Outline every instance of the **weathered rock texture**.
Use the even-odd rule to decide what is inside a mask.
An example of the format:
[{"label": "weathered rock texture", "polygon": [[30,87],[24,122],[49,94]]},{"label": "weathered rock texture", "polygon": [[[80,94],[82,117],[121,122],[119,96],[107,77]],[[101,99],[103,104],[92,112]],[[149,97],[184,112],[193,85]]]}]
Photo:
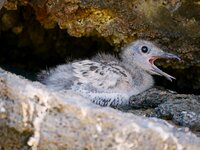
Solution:
[{"label": "weathered rock texture", "polygon": [[140,110],[131,110],[130,112],[136,113],[141,115],[142,114],[148,116],[152,116],[161,118],[173,121],[175,124],[183,126],[188,127],[192,130],[196,130],[200,131],[200,96],[194,95],[192,95],[178,94],[172,91],[168,91],[163,89],[153,88],[145,92],[135,96],[132,96],[130,99],[132,108],[135,108]]},{"label": "weathered rock texture", "polygon": [[0,3],[0,10],[2,8],[5,2],[5,0],[1,0]]},{"label": "weathered rock texture", "polygon": [[[162,49],[172,51],[180,55],[183,61],[178,63],[170,62],[159,62],[164,67],[174,69],[169,71],[178,79],[175,85],[181,89],[186,88],[186,92],[191,89],[197,93],[200,88],[200,20],[199,16],[200,8],[200,2],[191,0],[131,0],[51,0],[0,0],[0,33],[1,49],[0,64],[14,63],[15,69],[19,67],[33,71],[37,71],[47,65],[52,65],[63,62],[68,55],[77,58],[94,54],[92,50],[103,49],[107,50],[111,48],[103,39],[112,45],[117,47],[138,38],[143,38],[151,40],[162,45]],[[23,79],[0,70],[0,149],[12,150],[25,149],[79,149],[159,149],[199,149],[200,145],[200,139],[191,133],[182,129],[178,129],[161,120],[144,118],[133,115],[129,113],[123,113],[113,109],[99,107],[76,95],[70,92],[64,95],[61,93],[53,93],[40,84]],[[137,96],[132,96],[132,107],[141,109],[130,111],[141,115],[154,116],[171,120],[176,124],[188,127],[193,130],[200,130],[200,120],[199,111],[200,103],[199,96],[189,95],[181,95],[157,89],[150,89],[150,90]]]},{"label": "weathered rock texture", "polygon": [[[80,42],[71,42],[62,36],[68,37],[67,33],[72,37],[92,37],[97,40],[99,36],[104,39],[114,46],[119,46],[139,38],[149,39],[162,45],[162,48],[167,51],[172,51],[176,53],[181,57],[183,61],[178,63],[170,61],[163,63],[163,62],[158,63],[165,68],[172,68],[171,72],[176,76],[178,80],[173,86],[175,86],[184,92],[192,93],[193,92],[197,93],[200,88],[200,40],[200,20],[199,15],[200,9],[200,5],[198,1],[188,0],[183,1],[181,0],[121,0],[73,0],[36,0],[32,1],[26,0],[7,0],[0,14],[1,18],[0,29],[2,33],[1,39],[7,47],[6,52],[12,48],[12,51],[18,50],[12,57],[18,58],[28,54],[32,56],[28,60],[26,67],[31,66],[35,71],[39,66],[44,67],[46,62],[51,65],[57,63],[63,62],[66,57],[70,57],[71,52],[76,50],[75,56],[83,56],[85,54],[91,54],[93,50],[103,48],[97,46],[93,47],[90,40]],[[66,34],[59,34],[58,28],[67,30]],[[72,43],[78,45],[71,50]],[[56,62],[53,58],[57,56]],[[24,62],[18,65],[23,66]],[[52,63],[48,63],[49,58]],[[88,48],[92,50],[88,52]],[[35,22],[35,17],[38,22]],[[1,60],[5,63],[6,60]],[[34,60],[31,59],[35,56]],[[71,41],[75,40],[72,38]],[[32,61],[34,65],[30,62]]]},{"label": "weathered rock texture", "polygon": [[46,28],[55,28],[57,23],[61,29],[67,29],[68,33],[72,36],[80,37],[97,35],[106,38],[110,43],[114,44],[127,43],[138,37],[148,37],[151,39],[159,39],[162,44],[170,45],[170,49],[182,55],[182,59],[187,60],[187,65],[199,64],[200,60],[198,58],[200,57],[199,48],[199,40],[197,40],[200,36],[200,30],[198,13],[200,9],[199,3],[191,0],[187,1],[175,0],[160,0],[156,1],[150,0],[145,1],[143,0],[137,0],[131,1],[125,0],[119,1],[113,0],[109,1],[103,0],[70,0],[66,1],[62,0],[38,0],[34,1],[22,0],[16,1],[8,0],[4,7],[8,9],[17,9],[18,6],[25,5],[31,5],[35,11],[37,20]]},{"label": "weathered rock texture", "polygon": [[[7,145],[5,144],[1,145],[1,149],[17,149],[17,147],[21,149],[33,149],[45,150],[82,149],[152,149],[156,150],[165,149],[175,149],[180,150],[184,149],[193,150],[198,150],[200,146],[200,139],[190,132],[186,130],[177,128],[164,121],[154,118],[146,118],[133,115],[134,114],[120,112],[111,108],[106,108],[100,107],[81,97],[69,91],[62,93],[55,93],[50,91],[39,83],[30,81],[4,71],[0,69],[0,127],[5,130],[9,129],[8,134],[13,133],[13,140]],[[6,131],[3,135],[1,131],[1,135],[0,142],[4,141],[8,141]],[[29,138],[26,137],[30,134]]]}]

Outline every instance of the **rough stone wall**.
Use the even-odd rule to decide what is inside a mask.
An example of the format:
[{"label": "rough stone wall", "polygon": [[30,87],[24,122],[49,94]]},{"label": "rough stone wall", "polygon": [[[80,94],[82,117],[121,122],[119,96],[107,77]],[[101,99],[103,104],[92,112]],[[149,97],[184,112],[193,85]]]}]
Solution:
[{"label": "rough stone wall", "polygon": [[[22,19],[17,15],[24,11],[22,9],[16,13],[3,10],[5,11],[2,15],[1,30],[5,31],[5,30],[10,29],[15,34],[26,37],[24,32],[33,39],[31,41],[37,51],[37,54],[48,56],[44,53],[47,52],[50,58],[52,54],[48,52],[49,47],[43,45],[52,45],[52,40],[43,38],[47,36],[44,30],[55,29],[58,25],[60,29],[66,29],[68,34],[73,37],[100,37],[104,39],[114,46],[118,47],[124,44],[139,38],[149,39],[161,45],[164,50],[176,53],[182,58],[182,62],[175,62],[171,61],[163,62],[158,62],[158,64],[167,69],[172,68],[171,72],[173,72],[179,79],[175,86],[186,88],[185,92],[189,89],[188,85],[197,92],[200,87],[200,71],[199,67],[200,61],[200,41],[199,43],[200,32],[199,17],[200,5],[198,1],[189,0],[185,1],[181,0],[160,0],[156,1],[152,0],[132,0],[134,1],[124,0],[119,1],[117,0],[92,0],[94,1],[86,0],[37,0],[33,1],[25,0],[7,0],[4,6],[7,10],[18,10],[20,7],[25,6],[35,14],[37,19],[44,28],[43,30],[38,23],[35,24],[32,20],[28,20],[34,16],[30,15],[29,11],[25,11]],[[67,47],[64,40],[60,39],[57,45],[64,45],[55,47],[55,51],[59,50],[61,55],[65,52],[63,46]],[[21,47],[31,45],[27,39],[27,38],[19,40]],[[27,20],[30,24],[23,24],[23,20]],[[27,32],[25,27],[29,27],[30,28]],[[41,36],[36,36],[39,32]],[[41,44],[45,42],[50,44]],[[182,74],[186,74],[183,78]],[[37,26],[40,28],[35,28]]]},{"label": "rough stone wall", "polygon": [[[72,41],[63,40],[63,32],[67,32],[66,36],[82,38],[89,37],[95,38],[99,37],[106,40],[111,45],[117,47],[139,38],[149,39],[161,45],[164,50],[176,53],[182,58],[182,62],[158,62],[165,68],[172,68],[171,72],[177,75],[178,80],[177,85],[181,87],[187,86],[197,90],[200,88],[200,42],[199,38],[200,34],[199,18],[200,4],[198,1],[188,0],[160,0],[156,1],[152,0],[92,0],[36,0],[32,1],[26,0],[9,0],[0,2],[0,8],[4,5],[0,12],[0,37],[6,38],[11,47],[17,45],[19,49],[13,49],[8,58],[26,55],[20,49],[31,47],[39,55],[50,58],[55,54],[48,51],[54,44],[56,53],[63,56]],[[86,100],[76,96],[71,93],[65,98],[58,93],[52,93],[38,83],[34,83],[17,77],[1,70],[0,85],[0,137],[0,144],[2,149],[57,149],[98,149],[104,147],[124,149],[130,148],[139,149],[148,149],[150,144],[154,149],[161,149],[165,146],[166,149],[199,149],[200,139],[186,129],[178,129],[159,119],[149,119],[140,117],[130,114],[119,112],[110,108],[101,108],[90,103]],[[172,120],[175,124],[187,127],[198,132],[200,123],[199,107],[200,100],[199,96],[189,95],[184,95],[163,91],[156,89],[151,90],[132,98],[132,107],[142,109],[128,111],[136,114],[157,117]],[[76,53],[83,54],[83,48],[91,42],[89,38],[88,42],[82,41],[82,45],[78,42],[79,47]],[[33,68],[39,66],[41,62],[37,63],[35,67],[27,61],[26,63]],[[5,62],[6,57],[1,57],[0,61]],[[19,39],[16,43],[15,39]]]},{"label": "rough stone wall", "polygon": [[[84,149],[99,150],[108,148],[112,150],[121,149],[150,149],[159,150],[164,149],[169,150],[173,149],[180,150],[198,150],[200,146],[200,139],[187,129],[183,128],[177,128],[164,121],[154,118],[139,117],[130,113],[125,113],[109,108],[98,106],[70,91],[66,91],[65,93],[58,93],[52,92],[39,83],[35,82],[31,82],[21,77],[9,73],[2,70],[0,70],[0,121],[1,133],[0,143],[3,143],[0,148],[5,150],[14,149],[51,150],[61,150],[72,149],[76,150]],[[8,139],[11,135],[12,141]],[[2,132],[2,130],[7,131],[9,132]]]},{"label": "rough stone wall", "polygon": [[[129,42],[134,40],[135,38],[142,37],[150,39],[158,39],[160,43],[169,45],[169,49],[176,52],[181,55],[185,65],[198,65],[200,60],[198,59],[200,56],[198,39],[200,35],[200,30],[198,13],[200,8],[199,3],[191,0],[187,1],[175,0],[160,0],[156,1],[150,0],[146,1],[140,0],[136,0],[132,1],[126,0],[119,1],[115,0],[108,1],[104,0],[70,0],[66,1],[62,0],[39,0],[34,1],[22,0],[16,1],[8,0],[4,7],[8,9],[17,9],[18,6],[23,5],[29,5],[33,7],[38,21],[46,28],[54,28],[58,24],[61,29],[66,29],[71,36],[77,37],[98,35],[98,36],[106,38],[110,43],[115,45]],[[179,64],[178,66],[184,66]]]}]

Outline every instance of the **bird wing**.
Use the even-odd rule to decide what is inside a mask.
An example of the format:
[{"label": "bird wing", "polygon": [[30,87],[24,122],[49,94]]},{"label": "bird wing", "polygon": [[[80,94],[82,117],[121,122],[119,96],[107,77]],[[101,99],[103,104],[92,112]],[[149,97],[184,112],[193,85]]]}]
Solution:
[{"label": "bird wing", "polygon": [[128,82],[130,82],[129,76],[130,77],[129,73],[124,69],[118,65],[118,63],[113,61],[111,62],[97,62],[89,60],[83,60],[85,61],[81,61],[73,63],[72,64],[73,69],[74,73],[74,76],[78,78],[78,81],[80,84],[85,83],[83,84],[88,84],[95,88],[100,89],[111,89],[115,87],[121,80]]}]

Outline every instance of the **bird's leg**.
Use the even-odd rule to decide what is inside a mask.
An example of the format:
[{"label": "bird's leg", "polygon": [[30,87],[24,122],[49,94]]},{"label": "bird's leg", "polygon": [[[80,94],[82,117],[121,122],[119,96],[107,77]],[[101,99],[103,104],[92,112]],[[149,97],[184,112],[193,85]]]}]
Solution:
[{"label": "bird's leg", "polygon": [[125,106],[129,104],[129,100],[128,96],[120,93],[87,93],[87,98],[89,98],[92,102],[101,106],[108,106],[116,108],[117,107]]}]

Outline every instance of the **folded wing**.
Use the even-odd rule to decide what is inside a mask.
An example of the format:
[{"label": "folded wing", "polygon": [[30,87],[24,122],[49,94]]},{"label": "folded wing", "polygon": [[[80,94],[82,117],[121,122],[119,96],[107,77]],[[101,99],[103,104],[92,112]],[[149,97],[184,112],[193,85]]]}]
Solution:
[{"label": "folded wing", "polygon": [[81,61],[73,63],[72,62],[73,72],[74,70],[74,75],[78,80],[79,84],[86,84],[91,86],[94,88],[107,90],[114,88],[123,81],[124,82],[130,82],[130,76],[128,72],[117,64],[118,63],[113,61],[111,62],[97,62],[89,60],[83,60],[85,61]]}]

